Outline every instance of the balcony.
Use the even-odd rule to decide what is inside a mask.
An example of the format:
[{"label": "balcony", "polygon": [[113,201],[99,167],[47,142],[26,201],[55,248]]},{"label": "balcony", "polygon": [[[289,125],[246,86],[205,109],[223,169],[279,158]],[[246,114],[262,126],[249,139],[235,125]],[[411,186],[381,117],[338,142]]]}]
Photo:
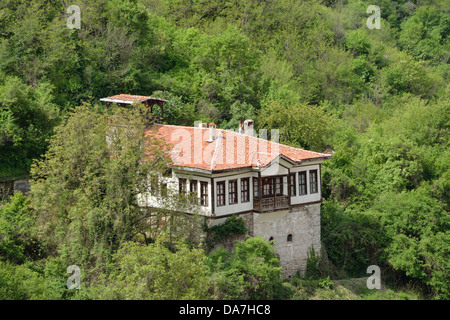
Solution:
[{"label": "balcony", "polygon": [[259,199],[254,199],[253,205],[253,209],[256,211],[267,211],[279,209],[288,208],[289,206],[289,197],[286,195],[280,195],[282,196],[277,196]]}]

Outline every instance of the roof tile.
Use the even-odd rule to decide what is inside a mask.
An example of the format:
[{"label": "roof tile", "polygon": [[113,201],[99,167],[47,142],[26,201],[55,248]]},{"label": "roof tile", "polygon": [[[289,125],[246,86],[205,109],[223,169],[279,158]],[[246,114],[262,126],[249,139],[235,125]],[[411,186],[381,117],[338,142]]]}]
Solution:
[{"label": "roof tile", "polygon": [[[299,163],[308,159],[316,159],[331,158],[330,154],[316,152],[288,146],[271,141],[255,137],[232,131],[217,129],[215,141],[208,142],[209,136],[209,128],[190,127],[169,125],[158,125],[157,130],[158,137],[163,139],[171,148],[171,156],[172,164],[179,166],[210,171],[218,171],[236,169],[250,167],[264,167],[268,165],[279,156],[282,156],[293,162]],[[150,130],[146,133],[150,134]]]}]

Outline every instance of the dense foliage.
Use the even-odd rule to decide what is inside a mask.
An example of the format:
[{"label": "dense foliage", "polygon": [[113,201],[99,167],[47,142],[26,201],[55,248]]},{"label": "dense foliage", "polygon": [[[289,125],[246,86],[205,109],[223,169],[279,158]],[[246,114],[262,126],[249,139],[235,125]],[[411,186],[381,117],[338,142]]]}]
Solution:
[{"label": "dense foliage", "polygon": [[[204,267],[191,259],[201,254],[193,245],[197,230],[190,229],[182,236],[173,232],[181,218],[173,215],[167,224],[152,223],[143,226],[136,195],[145,172],[137,170],[140,157],[138,145],[144,140],[134,132],[120,132],[110,145],[105,141],[107,113],[95,106],[100,98],[119,93],[151,95],[167,98],[165,121],[170,124],[192,125],[194,120],[217,123],[220,128],[236,128],[242,119],[253,118],[257,128],[279,129],[281,143],[334,154],[322,167],[322,238],[330,270],[320,270],[321,276],[364,276],[368,264],[380,265],[384,278],[399,284],[409,284],[434,298],[450,298],[449,225],[450,156],[449,145],[450,83],[450,17],[446,0],[406,1],[378,1],[381,13],[381,29],[368,29],[366,8],[374,3],[367,0],[298,1],[294,0],[168,0],[78,0],[81,11],[81,29],[67,29],[67,1],[9,0],[0,2],[0,180],[32,173],[35,180],[30,199],[17,194],[0,208],[0,296],[19,299],[100,297],[101,293],[72,294],[65,289],[65,264],[77,263],[88,276],[85,281],[99,281],[108,298],[118,297],[110,283],[134,283],[119,270],[126,270],[142,250],[167,257],[168,265],[186,256],[186,269]],[[268,247],[250,241],[235,253],[216,252],[203,260],[208,267],[212,261],[222,261],[195,276],[212,279],[210,292],[201,287],[197,297],[189,291],[199,283],[184,284],[179,297],[271,298],[278,283],[277,266]],[[124,290],[123,298],[159,297],[156,285],[177,287],[175,282],[159,282],[165,274],[160,270],[145,288]],[[136,275],[158,267],[152,259],[136,264]],[[160,216],[185,203],[172,197],[165,212],[150,213],[150,217]],[[155,240],[168,232],[169,249]],[[257,256],[245,263],[240,250]],[[185,236],[192,240],[187,248],[178,242]],[[248,286],[248,279],[261,289],[255,293]],[[147,239],[142,228],[151,228],[152,239]],[[25,277],[34,288],[20,284]]]}]

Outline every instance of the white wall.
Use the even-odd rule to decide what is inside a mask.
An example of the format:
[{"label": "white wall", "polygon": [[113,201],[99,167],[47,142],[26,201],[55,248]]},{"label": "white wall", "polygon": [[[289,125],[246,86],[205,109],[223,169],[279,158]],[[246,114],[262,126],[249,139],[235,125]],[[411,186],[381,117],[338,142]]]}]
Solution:
[{"label": "white wall", "polygon": [[[216,216],[226,215],[253,210],[253,177],[258,177],[258,173],[255,171],[237,171],[241,173],[228,173],[214,174],[214,193],[212,192],[211,177],[204,174],[203,175],[195,172],[188,173],[180,172],[173,172],[172,178],[160,177],[161,181],[165,181],[174,192],[178,192],[178,178],[185,178],[187,191],[190,191],[190,180],[198,180],[196,193],[200,198],[200,181],[208,183],[208,202],[207,206],[199,206],[199,214],[210,216],[212,215],[212,205],[214,200],[214,212]],[[290,172],[296,174],[295,182],[296,184],[296,196],[291,197],[291,205],[320,201],[321,199],[321,189],[320,164],[312,164],[293,167],[290,168]],[[152,207],[165,207],[160,203],[160,199],[149,194],[140,195],[139,199],[141,205]],[[228,185],[228,181],[237,179],[237,192],[238,202],[235,204],[229,204]],[[217,194],[217,183],[225,180],[225,205],[217,208],[216,192]],[[307,187],[307,194],[299,197],[298,176],[299,171],[306,171]],[[249,177],[249,202],[242,203],[241,194],[241,186],[240,179]],[[318,193],[311,194],[309,170],[317,170],[318,188]],[[287,170],[283,165],[287,165],[281,161],[282,166],[277,167],[276,171],[265,169],[263,176],[268,176],[269,171],[275,174],[286,174]],[[283,194],[288,195],[288,190],[287,177],[283,177]],[[274,165],[271,169],[275,169]]]},{"label": "white wall", "polygon": [[[230,214],[240,212],[249,211],[253,210],[253,177],[257,177],[257,173],[255,172],[248,171],[243,173],[239,174],[224,176],[216,176],[214,179],[214,193],[214,197],[215,215],[218,216]],[[228,185],[228,180],[237,180],[237,194],[238,202],[235,204],[229,204]],[[218,207],[216,198],[217,188],[217,183],[225,180],[225,205]],[[249,178],[249,197],[250,201],[242,203],[241,194],[241,178]]]},{"label": "white wall", "polygon": [[[321,181],[319,164],[314,164],[316,165],[302,166],[298,167],[294,167],[290,169],[291,174],[296,172],[295,184],[296,182],[296,196],[291,198],[291,205],[301,204],[304,203],[320,201],[321,199]],[[299,189],[298,182],[299,184],[298,176],[298,172],[306,170],[307,188],[307,194],[305,195],[299,196]],[[317,170],[317,174],[318,192],[311,195],[310,185],[310,181],[309,170]]]},{"label": "white wall", "polygon": [[[170,193],[179,193],[179,178],[186,178],[186,192],[192,191],[190,189],[190,180],[197,180],[197,196],[200,197],[200,182],[204,182],[208,183],[208,202],[207,206],[197,205],[198,213],[207,216],[211,215],[211,205],[212,203],[210,178],[189,174],[182,174],[173,172],[171,177],[159,177],[159,183],[166,183]],[[150,192],[138,195],[138,202],[140,206],[145,206],[149,207],[162,208],[167,207],[167,201],[163,202],[164,200],[157,196],[153,196]]]}]

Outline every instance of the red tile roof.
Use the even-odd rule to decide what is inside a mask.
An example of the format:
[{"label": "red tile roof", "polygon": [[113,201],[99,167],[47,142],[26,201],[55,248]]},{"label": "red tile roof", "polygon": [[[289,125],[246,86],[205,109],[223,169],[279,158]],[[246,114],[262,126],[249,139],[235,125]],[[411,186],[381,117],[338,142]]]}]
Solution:
[{"label": "red tile roof", "polygon": [[102,101],[109,102],[126,103],[143,102],[149,100],[155,100],[160,101],[167,102],[168,100],[160,98],[148,96],[135,95],[125,94],[118,94],[120,95],[115,95],[113,96],[100,99]]},{"label": "red tile roof", "polygon": [[[287,160],[295,163],[299,163],[308,159],[326,159],[331,158],[330,154],[314,152],[284,145],[274,142],[236,132],[220,129],[216,129],[216,137],[212,142],[208,142],[209,136],[209,128],[190,127],[169,125],[157,125],[157,136],[162,139],[169,145],[172,164],[176,166],[213,171],[218,171],[252,167],[264,167],[268,165],[279,156],[283,157]],[[147,134],[150,134],[151,130],[147,130]]]}]

